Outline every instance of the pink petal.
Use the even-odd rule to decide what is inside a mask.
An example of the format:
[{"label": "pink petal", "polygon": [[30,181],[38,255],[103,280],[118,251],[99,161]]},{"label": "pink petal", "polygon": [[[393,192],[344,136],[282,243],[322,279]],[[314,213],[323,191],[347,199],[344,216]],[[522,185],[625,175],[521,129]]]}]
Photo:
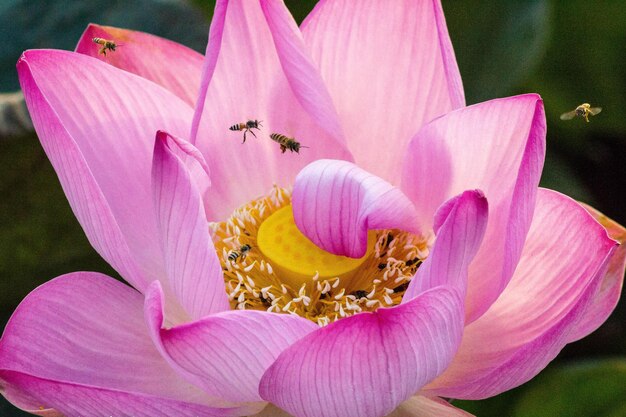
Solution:
[{"label": "pink petal", "polygon": [[507,285],[517,264],[531,219],[545,152],[545,118],[542,101],[537,95],[530,94],[485,102],[449,113],[427,125],[412,139],[404,162],[402,188],[415,204],[424,231],[432,227],[435,211],[444,201],[466,189],[481,189],[490,203],[489,221],[483,245],[470,268],[467,313],[469,322],[475,320],[490,306]]},{"label": "pink petal", "polygon": [[[213,186],[209,211],[211,221],[224,219],[235,208],[267,192],[274,183],[289,188],[300,169],[313,160],[325,157],[351,160],[332,101],[320,76],[306,52],[299,30],[282,2],[231,0],[217,3],[211,28],[200,92],[192,129],[192,141],[203,153],[211,170]],[[290,152],[282,154],[278,145],[269,138],[270,133],[279,133],[294,138],[308,148],[302,149],[299,154]],[[257,139],[248,133],[246,143],[242,144],[243,132],[228,131],[231,125],[245,122],[249,119],[262,120],[262,128],[255,132]],[[233,178],[239,178],[235,187]]]},{"label": "pink petal", "polygon": [[460,76],[439,1],[397,1],[392,3],[375,0],[355,2],[327,0],[320,1],[302,25],[303,35],[330,91],[346,133],[349,147],[360,166],[396,185],[400,182],[400,166],[409,140],[424,124],[436,117],[465,105],[464,95]]},{"label": "pink petal", "polygon": [[448,402],[438,398],[430,398],[423,396],[417,395],[412,397],[403,403],[392,413],[385,417],[472,417],[471,414],[452,406]]},{"label": "pink petal", "polygon": [[463,323],[463,309],[462,300],[458,292],[450,287],[438,287],[421,294],[409,302],[392,308],[381,308],[373,313],[363,313],[337,321],[306,336],[285,350],[263,376],[259,391],[262,397],[297,417],[339,416],[346,417],[378,417],[388,414],[446,368],[460,341]]},{"label": "pink petal", "polygon": [[153,339],[172,366],[185,376],[187,380],[202,388],[210,395],[235,402],[262,401],[257,390],[262,375],[284,349],[308,333],[318,328],[313,322],[296,316],[250,310],[244,311],[239,310],[225,312],[206,317],[198,321],[169,329],[163,329],[163,295],[158,282],[151,286],[146,300],[145,313]]},{"label": "pink petal", "polygon": [[101,255],[132,284],[141,290],[164,273],[150,186],[150,170],[155,132],[160,128],[179,134],[188,128],[191,115],[190,108],[178,98],[155,84],[86,56],[65,51],[42,50],[25,52],[17,65],[27,104],[40,140],[57,173],[74,212],[92,244]]},{"label": "pink petal", "polygon": [[185,166],[184,161],[206,167],[203,157],[192,145],[164,132],[158,132],[155,145],[152,175],[155,205],[158,218],[161,243],[167,276],[164,286],[172,293],[191,319],[197,319],[203,316],[231,309],[225,289],[221,266],[212,241],[209,235],[209,227],[205,215],[200,189]]},{"label": "pink petal", "polygon": [[626,229],[622,226],[590,206],[583,204],[585,208],[606,230],[610,237],[621,244],[613,253],[609,261],[608,268],[596,293],[589,309],[583,320],[577,327],[572,337],[576,340],[585,336],[596,330],[609,316],[615,308],[620,297],[624,279],[624,272],[626,268]]},{"label": "pink petal", "polygon": [[3,394],[18,406],[25,409],[53,408],[68,416],[86,415],[181,416],[206,416],[240,415],[241,409],[217,409],[207,406],[210,398],[197,388],[185,382],[162,358],[152,343],[142,316],[143,297],[137,291],[102,274],[81,272],[61,276],[37,288],[20,304],[7,325],[0,343],[0,384]]},{"label": "pink petal", "polygon": [[449,369],[426,388],[440,396],[457,398],[478,399],[492,396],[526,382],[543,369],[565,345],[579,337],[579,326],[585,326],[587,314],[594,309],[595,297],[606,271],[616,243],[607,236],[605,231],[579,204],[565,196],[549,190],[540,189],[532,223],[520,262],[510,283],[500,297],[482,317],[466,327],[460,349]]},{"label": "pink petal", "polygon": [[418,221],[412,204],[406,196],[396,187],[349,162],[336,160],[319,160],[308,165],[297,175],[292,198],[294,216],[297,226],[309,239],[322,248],[333,253],[358,258],[365,254],[367,246],[367,232],[371,229],[395,228],[418,233],[416,226]]},{"label": "pink petal", "polygon": [[451,285],[458,289],[461,294],[466,294],[468,274],[468,267],[478,251],[484,235],[487,223],[488,203],[482,192],[476,190],[467,191],[444,204],[437,214],[442,225],[437,228],[437,238],[433,248],[425,262],[418,270],[415,276],[411,281],[402,301],[406,302],[422,292],[440,285]]},{"label": "pink petal", "polygon": [[[76,47],[75,52],[91,56],[114,66],[138,75],[164,87],[179,97],[191,106],[195,105],[200,83],[203,59],[202,55],[185,46],[169,40],[146,33],[113,27],[94,24],[88,24]],[[101,46],[93,43],[94,36],[115,42],[118,46],[115,51],[107,51],[106,56],[99,53]]]}]

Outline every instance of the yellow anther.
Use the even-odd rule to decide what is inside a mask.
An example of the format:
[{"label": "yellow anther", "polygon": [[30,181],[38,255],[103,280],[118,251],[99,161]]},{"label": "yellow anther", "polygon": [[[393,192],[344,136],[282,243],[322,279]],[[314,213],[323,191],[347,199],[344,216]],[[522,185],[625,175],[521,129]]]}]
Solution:
[{"label": "yellow anther", "polygon": [[287,205],[274,213],[262,222],[258,230],[257,243],[260,250],[270,260],[272,264],[279,272],[282,278],[295,288],[299,287],[304,283],[314,282],[312,277],[319,273],[319,280],[326,278],[339,277],[343,280],[350,278],[372,252],[376,238],[374,233],[368,234],[368,248],[366,254],[358,259],[335,255],[320,248],[312,242],[300,232],[295,223],[291,205]]}]

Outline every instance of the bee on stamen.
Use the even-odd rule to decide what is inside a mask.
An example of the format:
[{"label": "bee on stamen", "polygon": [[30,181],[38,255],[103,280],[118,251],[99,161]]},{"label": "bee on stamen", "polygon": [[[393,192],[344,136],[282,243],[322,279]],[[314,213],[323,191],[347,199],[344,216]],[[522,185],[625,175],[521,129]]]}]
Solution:
[{"label": "bee on stamen", "polygon": [[419,262],[420,259],[418,258],[413,258],[405,263],[405,265],[410,267]]},{"label": "bee on stamen", "polygon": [[563,113],[560,117],[561,120],[570,120],[575,117],[579,117],[584,118],[589,123],[589,115],[594,116],[598,114],[602,111],[602,107],[591,107],[589,103],[583,103],[570,112]]},{"label": "bee on stamen", "polygon": [[255,138],[256,136],[252,129],[261,130],[258,128],[262,127],[261,121],[257,120],[249,120],[244,123],[238,123],[233,125],[229,127],[229,130],[234,131],[244,131],[243,140],[244,144],[246,140],[246,135],[249,131]]},{"label": "bee on stamen", "polygon": [[251,249],[251,246],[247,244],[243,244],[238,250],[231,250],[228,255],[228,260],[232,262],[235,262],[240,256],[242,261],[246,258],[248,253]]},{"label": "bee on stamen", "polygon": [[97,37],[95,37],[91,40],[102,47],[99,49],[99,53],[105,55],[106,57],[106,51],[109,50],[113,52],[115,52],[117,47],[120,46],[113,41]]},{"label": "bee on stamen", "polygon": [[363,298],[364,298],[367,296],[368,292],[363,290],[357,290],[353,292],[352,291],[351,295],[355,296],[357,300]]},{"label": "bee on stamen", "polygon": [[281,149],[282,153],[285,153],[287,149],[293,152],[299,153],[300,148],[309,148],[302,145],[293,138],[288,137],[284,135],[276,133],[271,133],[270,138],[279,144]]}]

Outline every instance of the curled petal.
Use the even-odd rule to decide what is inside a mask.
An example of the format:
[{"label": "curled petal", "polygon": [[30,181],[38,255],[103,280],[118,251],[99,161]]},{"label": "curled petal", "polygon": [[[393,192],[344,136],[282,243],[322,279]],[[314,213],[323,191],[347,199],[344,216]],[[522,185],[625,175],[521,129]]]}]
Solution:
[{"label": "curled petal", "polygon": [[0,385],[3,394],[18,407],[29,410],[52,408],[66,415],[131,415],[140,417],[169,416],[224,416],[241,415],[242,409],[215,408],[208,406],[210,398],[199,389],[185,382],[163,359],[152,343],[144,322],[142,313],[143,297],[137,291],[102,274],[81,272],[61,276],[37,288],[20,304],[7,325],[0,343]]},{"label": "curled petal", "polygon": [[156,281],[151,287],[146,299],[145,314],[153,339],[170,364],[191,382],[205,390],[208,394],[234,402],[244,402],[261,401],[258,392],[258,386],[262,375],[284,349],[310,332],[318,328],[313,322],[296,316],[249,310],[234,310],[212,315],[191,323],[167,329],[163,329],[163,296],[159,285]]},{"label": "curled petal", "polygon": [[163,132],[158,132],[155,146],[152,174],[155,205],[159,226],[160,238],[167,276],[165,286],[174,296],[191,319],[197,319],[206,315],[230,309],[221,268],[213,243],[208,233],[209,227],[205,215],[201,190],[184,163],[196,167],[196,175],[207,177],[207,173],[202,170],[206,165],[202,156],[191,144]]},{"label": "curled petal", "polygon": [[443,202],[467,189],[480,189],[488,199],[490,207],[489,220],[482,246],[470,268],[467,307],[467,321],[474,321],[491,305],[507,285],[517,264],[531,221],[545,153],[545,114],[540,96],[529,94],[485,102],[454,111],[426,125],[410,142],[403,169],[402,189],[415,205],[424,231],[433,227],[435,211]]},{"label": "curled petal", "polygon": [[587,316],[596,309],[596,295],[602,283],[617,243],[610,239],[603,228],[577,203],[565,196],[549,190],[540,189],[532,224],[519,264],[511,281],[500,297],[483,316],[465,328],[462,344],[453,362],[446,372],[426,388],[440,396],[456,398],[479,399],[492,396],[526,382],[543,369],[566,344],[580,337],[580,326],[586,327]]},{"label": "curled petal", "polygon": [[292,199],[294,218],[298,227],[309,239],[322,248],[333,253],[358,258],[365,254],[367,247],[367,231],[373,229],[395,228],[417,233],[418,220],[411,202],[401,191],[384,180],[361,169],[350,162],[334,160],[319,160],[310,164],[299,173],[296,179]]},{"label": "curled petal", "polygon": [[[138,75],[164,87],[183,100],[191,106],[195,105],[199,87],[203,59],[202,55],[185,46],[164,38],[141,32],[113,27],[94,24],[89,24],[74,50],[79,53],[91,56],[111,65]],[[118,46],[115,51],[110,51],[105,55],[99,52],[102,47],[93,42],[94,36],[115,42]]]},{"label": "curled petal", "polygon": [[378,417],[388,414],[446,368],[460,341],[463,323],[463,305],[459,293],[451,287],[437,287],[419,295],[407,303],[391,308],[380,308],[373,313],[363,313],[339,320],[306,336],[285,350],[263,375],[259,391],[262,397],[297,417],[320,417],[331,416],[354,417]]},{"label": "curled petal", "polygon": [[359,165],[396,185],[400,179],[400,166],[409,140],[424,124],[438,116],[465,105],[461,79],[448,33],[440,2],[436,0],[413,1],[407,0],[394,2],[392,6],[388,2],[376,0],[354,2],[347,0],[322,0],[302,24],[302,31],[306,42],[332,95],[346,133],[349,147]]},{"label": "curled petal", "polygon": [[[155,278],[162,277],[164,273],[150,188],[150,170],[155,132],[161,128],[177,134],[187,131],[191,117],[191,109],[173,94],[151,82],[81,54],[52,50],[25,51],[18,63],[18,71],[27,104],[40,140],[57,173],[74,212],[95,249],[126,279],[141,291]],[[102,80],[116,80],[108,84]]]},{"label": "curled petal", "polygon": [[458,289],[461,294],[466,293],[469,264],[474,258],[479,248],[483,238],[487,223],[488,203],[482,192],[475,190],[466,192],[452,199],[441,207],[436,216],[441,225],[437,227],[437,239],[428,257],[411,281],[402,301],[406,302],[415,296],[431,288],[441,285],[451,285]]},{"label": "curled petal", "polygon": [[[274,184],[289,187],[297,174],[308,162],[325,157],[351,160],[334,106],[321,78],[307,54],[300,32],[282,1],[239,0],[217,1],[206,53],[199,98],[192,128],[191,140],[206,157],[212,176],[212,198],[209,204],[209,221],[222,220],[237,207],[267,192]],[[278,133],[293,138],[308,148],[301,149],[299,154],[294,152],[281,153],[279,144],[269,139],[270,133]],[[258,119],[263,125],[246,133],[246,143],[242,143],[244,131],[229,131],[229,126]],[[233,175],[243,178],[235,188],[230,181]]]}]

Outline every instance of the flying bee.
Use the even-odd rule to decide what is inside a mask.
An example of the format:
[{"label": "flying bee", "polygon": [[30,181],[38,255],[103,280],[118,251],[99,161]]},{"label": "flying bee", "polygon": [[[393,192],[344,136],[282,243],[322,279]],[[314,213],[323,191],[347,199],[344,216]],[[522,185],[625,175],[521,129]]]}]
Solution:
[{"label": "flying bee", "polygon": [[238,123],[233,125],[229,127],[229,130],[234,131],[244,131],[243,142],[241,143],[245,143],[246,137],[247,132],[250,132],[255,138],[256,136],[252,129],[260,130],[259,127],[262,127],[261,121],[257,120],[249,120],[244,123]]},{"label": "flying bee", "polygon": [[118,45],[113,41],[97,37],[95,37],[91,40],[102,47],[99,49],[99,53],[105,55],[106,57],[106,51],[109,50],[113,52],[114,52],[119,45]]},{"label": "flying bee", "polygon": [[300,148],[309,148],[302,145],[293,138],[288,137],[284,135],[276,133],[271,133],[270,138],[279,144],[281,149],[282,153],[285,153],[287,149],[293,152],[299,153]]},{"label": "flying bee", "polygon": [[595,116],[601,112],[602,108],[600,107],[591,107],[589,103],[583,103],[570,112],[563,113],[560,117],[561,120],[570,120],[576,117],[580,117],[584,118],[589,123],[589,115]]},{"label": "flying bee", "polygon": [[240,256],[242,261],[246,258],[246,257],[248,253],[251,249],[251,246],[247,244],[243,244],[238,250],[231,250],[228,255],[228,260],[232,262],[235,262]]}]

